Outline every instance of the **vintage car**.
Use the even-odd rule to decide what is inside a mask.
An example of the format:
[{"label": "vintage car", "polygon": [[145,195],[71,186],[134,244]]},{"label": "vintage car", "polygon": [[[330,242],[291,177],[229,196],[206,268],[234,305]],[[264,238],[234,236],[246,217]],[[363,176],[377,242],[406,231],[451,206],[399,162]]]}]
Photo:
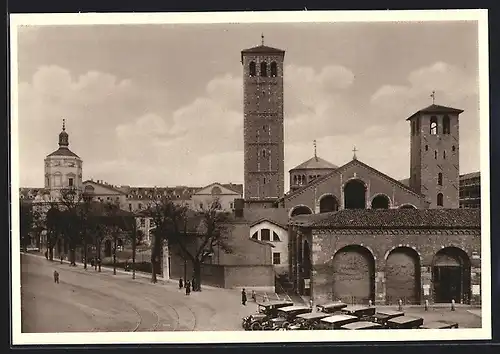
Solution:
[{"label": "vintage car", "polygon": [[344,314],[337,314],[339,315],[334,315],[321,319],[319,323],[319,329],[323,329],[327,330],[330,329],[334,330],[335,329],[339,329],[344,325],[358,321],[358,317]]},{"label": "vintage car", "polygon": [[416,329],[423,325],[423,318],[419,317],[407,316],[400,316],[391,319],[386,322],[386,327],[390,329]]},{"label": "vintage car", "polygon": [[297,316],[301,314],[309,313],[312,311],[311,307],[303,305],[296,305],[292,306],[284,307],[278,309],[278,312],[276,317],[270,319],[263,324],[263,329],[270,330],[286,330],[290,324],[294,322]]},{"label": "vintage car", "polygon": [[428,322],[419,327],[422,329],[450,329],[459,328],[458,323],[441,320],[437,320],[439,321]]},{"label": "vintage car", "polygon": [[278,309],[284,307],[288,307],[293,305],[293,303],[289,301],[268,301],[264,302],[258,302],[258,313],[247,316],[242,319],[242,327],[246,330],[258,330],[262,329],[262,324],[272,318],[276,317]]},{"label": "vintage car", "polygon": [[347,304],[339,301],[338,302],[326,303],[327,304],[318,305],[316,306],[317,310],[317,311],[332,314],[340,312],[343,309],[347,307]]},{"label": "vintage car", "polygon": [[343,325],[340,329],[349,330],[358,330],[379,329],[383,329],[382,325],[378,323],[367,321],[357,321],[359,322],[354,322],[347,324]]},{"label": "vintage car", "polygon": [[358,317],[359,320],[371,320],[372,316],[376,314],[376,308],[374,307],[358,305],[359,306],[348,306],[342,309],[340,313]]},{"label": "vintage car", "polygon": [[324,312],[312,312],[310,313],[306,313],[298,315],[295,320],[287,329],[290,330],[309,330],[318,329],[319,321],[324,318],[332,315]]},{"label": "vintage car", "polygon": [[384,326],[388,325],[387,324],[387,321],[393,318],[404,316],[404,312],[400,311],[390,310],[381,310],[376,312],[372,319],[373,322],[378,323]]}]

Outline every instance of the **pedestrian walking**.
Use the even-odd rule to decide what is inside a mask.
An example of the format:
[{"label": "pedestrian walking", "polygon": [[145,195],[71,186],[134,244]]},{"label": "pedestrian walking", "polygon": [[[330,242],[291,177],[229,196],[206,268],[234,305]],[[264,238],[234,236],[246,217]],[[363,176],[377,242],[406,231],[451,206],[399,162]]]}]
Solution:
[{"label": "pedestrian walking", "polygon": [[63,256],[61,253],[60,258],[60,264],[64,263],[63,262]]},{"label": "pedestrian walking", "polygon": [[46,250],[45,253],[45,257],[48,261],[48,250]]},{"label": "pedestrian walking", "polygon": [[244,287],[242,290],[241,297],[242,295],[242,304],[246,306],[247,298],[246,292]]},{"label": "pedestrian walking", "polygon": [[55,283],[59,283],[59,274],[55,269],[53,274],[54,276],[54,281]]},{"label": "pedestrian walking", "polygon": [[196,283],[194,275],[191,282],[191,284],[192,290],[194,291],[198,290],[197,289],[195,285]]},{"label": "pedestrian walking", "polygon": [[191,285],[189,281],[186,281],[186,295],[190,295],[191,289]]},{"label": "pedestrian walking", "polygon": [[256,294],[254,290],[252,290],[252,294],[251,297],[252,295],[252,299],[255,303],[256,301]]},{"label": "pedestrian walking", "polygon": [[183,279],[182,276],[179,280],[179,289],[182,289],[184,285],[183,283]]}]

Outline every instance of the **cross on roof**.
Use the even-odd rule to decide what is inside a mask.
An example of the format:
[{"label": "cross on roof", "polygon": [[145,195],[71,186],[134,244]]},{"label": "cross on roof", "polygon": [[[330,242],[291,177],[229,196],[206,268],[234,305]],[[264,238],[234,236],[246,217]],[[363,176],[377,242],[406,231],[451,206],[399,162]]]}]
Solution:
[{"label": "cross on roof", "polygon": [[317,147],[316,140],[313,141],[314,149],[314,157],[317,158]]},{"label": "cross on roof", "polygon": [[353,159],[356,160],[357,159],[356,152],[358,151],[354,145],[353,151],[352,149],[353,153]]},{"label": "cross on roof", "polygon": [[261,41],[263,47],[264,45],[264,35],[262,32],[261,37]]},{"label": "cross on roof", "polygon": [[432,102],[434,105],[435,101],[435,91],[433,90],[430,96],[432,98]]}]

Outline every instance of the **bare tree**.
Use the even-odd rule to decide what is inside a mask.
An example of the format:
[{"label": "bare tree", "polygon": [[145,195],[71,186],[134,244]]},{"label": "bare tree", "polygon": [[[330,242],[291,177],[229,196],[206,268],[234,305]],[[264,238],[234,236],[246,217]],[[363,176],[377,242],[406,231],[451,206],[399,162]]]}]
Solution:
[{"label": "bare tree", "polygon": [[154,219],[156,227],[153,231],[152,263],[153,269],[152,281],[156,282],[156,271],[163,239],[167,242],[170,248],[184,259],[190,261],[193,267],[195,285],[192,291],[200,291],[202,282],[201,275],[201,269],[203,262],[212,255],[215,247],[227,253],[232,252],[228,239],[228,229],[229,213],[220,211],[220,204],[218,199],[213,200],[207,207],[199,210],[193,210],[184,205],[179,205],[168,197],[154,199],[152,203],[147,210],[147,214]]}]

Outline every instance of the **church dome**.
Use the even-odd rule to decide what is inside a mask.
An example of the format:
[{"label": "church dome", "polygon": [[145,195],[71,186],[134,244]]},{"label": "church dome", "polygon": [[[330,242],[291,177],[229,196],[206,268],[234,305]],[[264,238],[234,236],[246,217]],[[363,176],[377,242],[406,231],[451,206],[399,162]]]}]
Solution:
[{"label": "church dome", "polygon": [[57,156],[67,156],[79,158],[79,156],[72,152],[69,148],[69,136],[65,129],[65,121],[63,118],[63,124],[61,133],[59,135],[59,149],[53,152],[46,157]]}]

